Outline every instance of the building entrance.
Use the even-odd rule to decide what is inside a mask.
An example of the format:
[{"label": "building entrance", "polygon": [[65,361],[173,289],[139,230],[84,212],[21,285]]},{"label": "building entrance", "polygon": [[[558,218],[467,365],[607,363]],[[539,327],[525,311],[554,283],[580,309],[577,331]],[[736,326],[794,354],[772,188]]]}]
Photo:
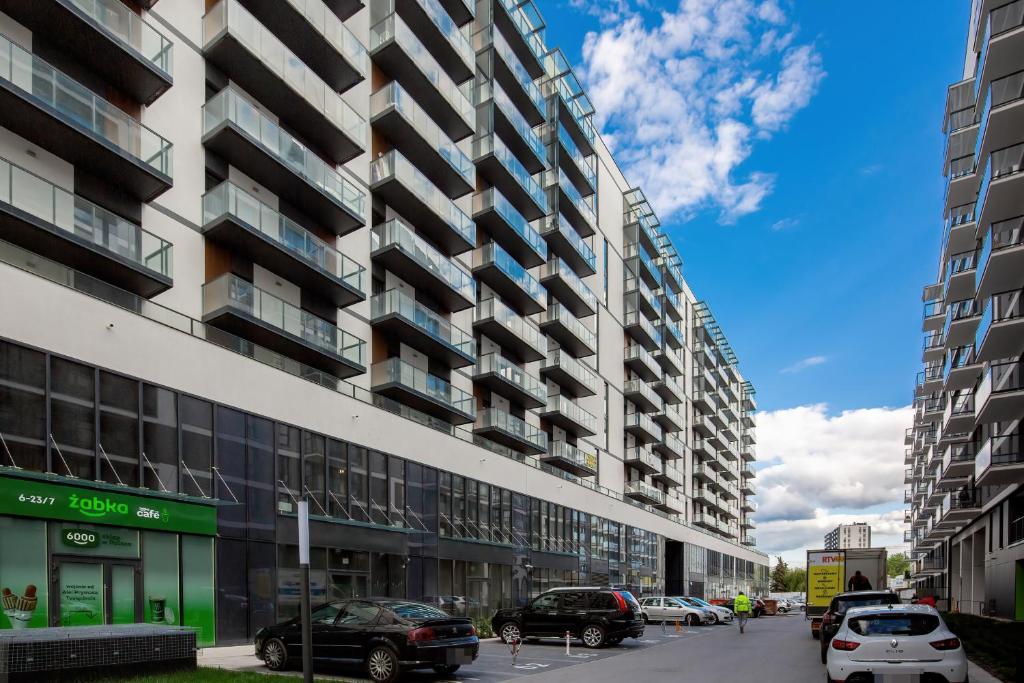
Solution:
[{"label": "building entrance", "polygon": [[[143,621],[141,574],[139,562],[119,559],[110,559],[54,556],[54,583],[57,589],[52,593],[51,626],[72,626],[137,623]],[[165,596],[149,596],[150,607],[155,623],[175,623],[176,617]]]}]

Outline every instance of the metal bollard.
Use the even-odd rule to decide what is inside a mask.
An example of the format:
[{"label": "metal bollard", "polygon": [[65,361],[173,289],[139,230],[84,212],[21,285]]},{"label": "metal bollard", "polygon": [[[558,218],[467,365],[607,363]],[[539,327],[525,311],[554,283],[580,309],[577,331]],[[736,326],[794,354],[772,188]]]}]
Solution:
[{"label": "metal bollard", "polygon": [[677,633],[682,631],[680,622],[677,618],[675,621],[675,630]]},{"label": "metal bollard", "polygon": [[571,634],[568,630],[565,634],[566,656],[570,655],[570,644]]},{"label": "metal bollard", "polygon": [[660,622],[661,626],[661,630],[663,635],[667,634],[667,632],[666,623],[664,619]]}]

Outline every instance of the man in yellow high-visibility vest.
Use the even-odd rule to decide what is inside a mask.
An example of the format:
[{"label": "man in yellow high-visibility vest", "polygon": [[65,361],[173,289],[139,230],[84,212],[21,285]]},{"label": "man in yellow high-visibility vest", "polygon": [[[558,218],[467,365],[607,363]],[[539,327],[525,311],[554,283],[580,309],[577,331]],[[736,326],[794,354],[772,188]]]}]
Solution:
[{"label": "man in yellow high-visibility vest", "polygon": [[740,591],[734,601],[733,610],[737,618],[741,634],[744,633],[746,622],[751,612],[752,606],[750,599],[741,591]]}]

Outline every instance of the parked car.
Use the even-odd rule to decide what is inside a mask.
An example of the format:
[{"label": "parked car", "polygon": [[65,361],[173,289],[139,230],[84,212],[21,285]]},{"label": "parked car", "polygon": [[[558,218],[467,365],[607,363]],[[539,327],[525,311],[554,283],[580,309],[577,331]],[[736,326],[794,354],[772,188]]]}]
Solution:
[{"label": "parked car", "polygon": [[[757,618],[766,612],[766,607],[764,601],[758,598],[756,599],[751,599],[752,604],[751,617]],[[723,606],[727,608],[734,613],[735,613],[734,607],[735,599],[729,599]]]},{"label": "parked car", "polygon": [[960,640],[951,632],[935,608],[922,605],[884,605],[849,608],[842,623],[831,640],[827,656],[827,681],[925,680],[946,681],[950,683],[965,683],[967,679],[967,659]]},{"label": "parked car", "polygon": [[689,604],[677,598],[669,597],[644,597],[640,602],[645,623],[680,622],[692,626],[715,623],[715,616],[711,611],[705,608]]},{"label": "parked car", "polygon": [[566,632],[581,640],[587,648],[596,648],[617,644],[627,637],[638,638],[643,635],[644,627],[641,607],[633,595],[625,590],[597,587],[567,587],[549,591],[537,597],[525,607],[497,610],[491,621],[493,630],[506,642],[526,638],[563,637]]},{"label": "parked car", "polygon": [[841,625],[847,610],[856,607],[884,605],[897,605],[901,603],[899,596],[890,591],[856,591],[837,594],[832,600],[822,618],[819,638],[822,663],[826,663],[829,642]]},{"label": "parked car", "polygon": [[[449,675],[477,658],[479,641],[471,619],[451,616],[434,606],[411,601],[380,598],[330,602],[312,610],[313,663],[346,663],[362,666],[371,680],[380,683],[390,683],[397,680],[403,669],[433,668],[438,674]],[[284,670],[301,659],[301,620],[297,617],[282,623],[260,629],[255,636],[255,654],[273,671]]]},{"label": "parked car", "polygon": [[710,612],[715,618],[715,624],[726,623],[731,623],[734,617],[733,611],[725,607],[713,605],[699,598],[689,597],[676,597],[676,599],[692,606],[704,609]]}]

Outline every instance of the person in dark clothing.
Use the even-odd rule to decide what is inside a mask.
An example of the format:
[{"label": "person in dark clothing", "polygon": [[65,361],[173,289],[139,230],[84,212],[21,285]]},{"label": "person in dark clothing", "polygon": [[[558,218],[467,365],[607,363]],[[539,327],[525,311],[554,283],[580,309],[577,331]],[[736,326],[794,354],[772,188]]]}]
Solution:
[{"label": "person in dark clothing", "polygon": [[848,582],[848,591],[854,591],[871,590],[872,588],[871,584],[867,577],[862,574],[858,569]]}]

